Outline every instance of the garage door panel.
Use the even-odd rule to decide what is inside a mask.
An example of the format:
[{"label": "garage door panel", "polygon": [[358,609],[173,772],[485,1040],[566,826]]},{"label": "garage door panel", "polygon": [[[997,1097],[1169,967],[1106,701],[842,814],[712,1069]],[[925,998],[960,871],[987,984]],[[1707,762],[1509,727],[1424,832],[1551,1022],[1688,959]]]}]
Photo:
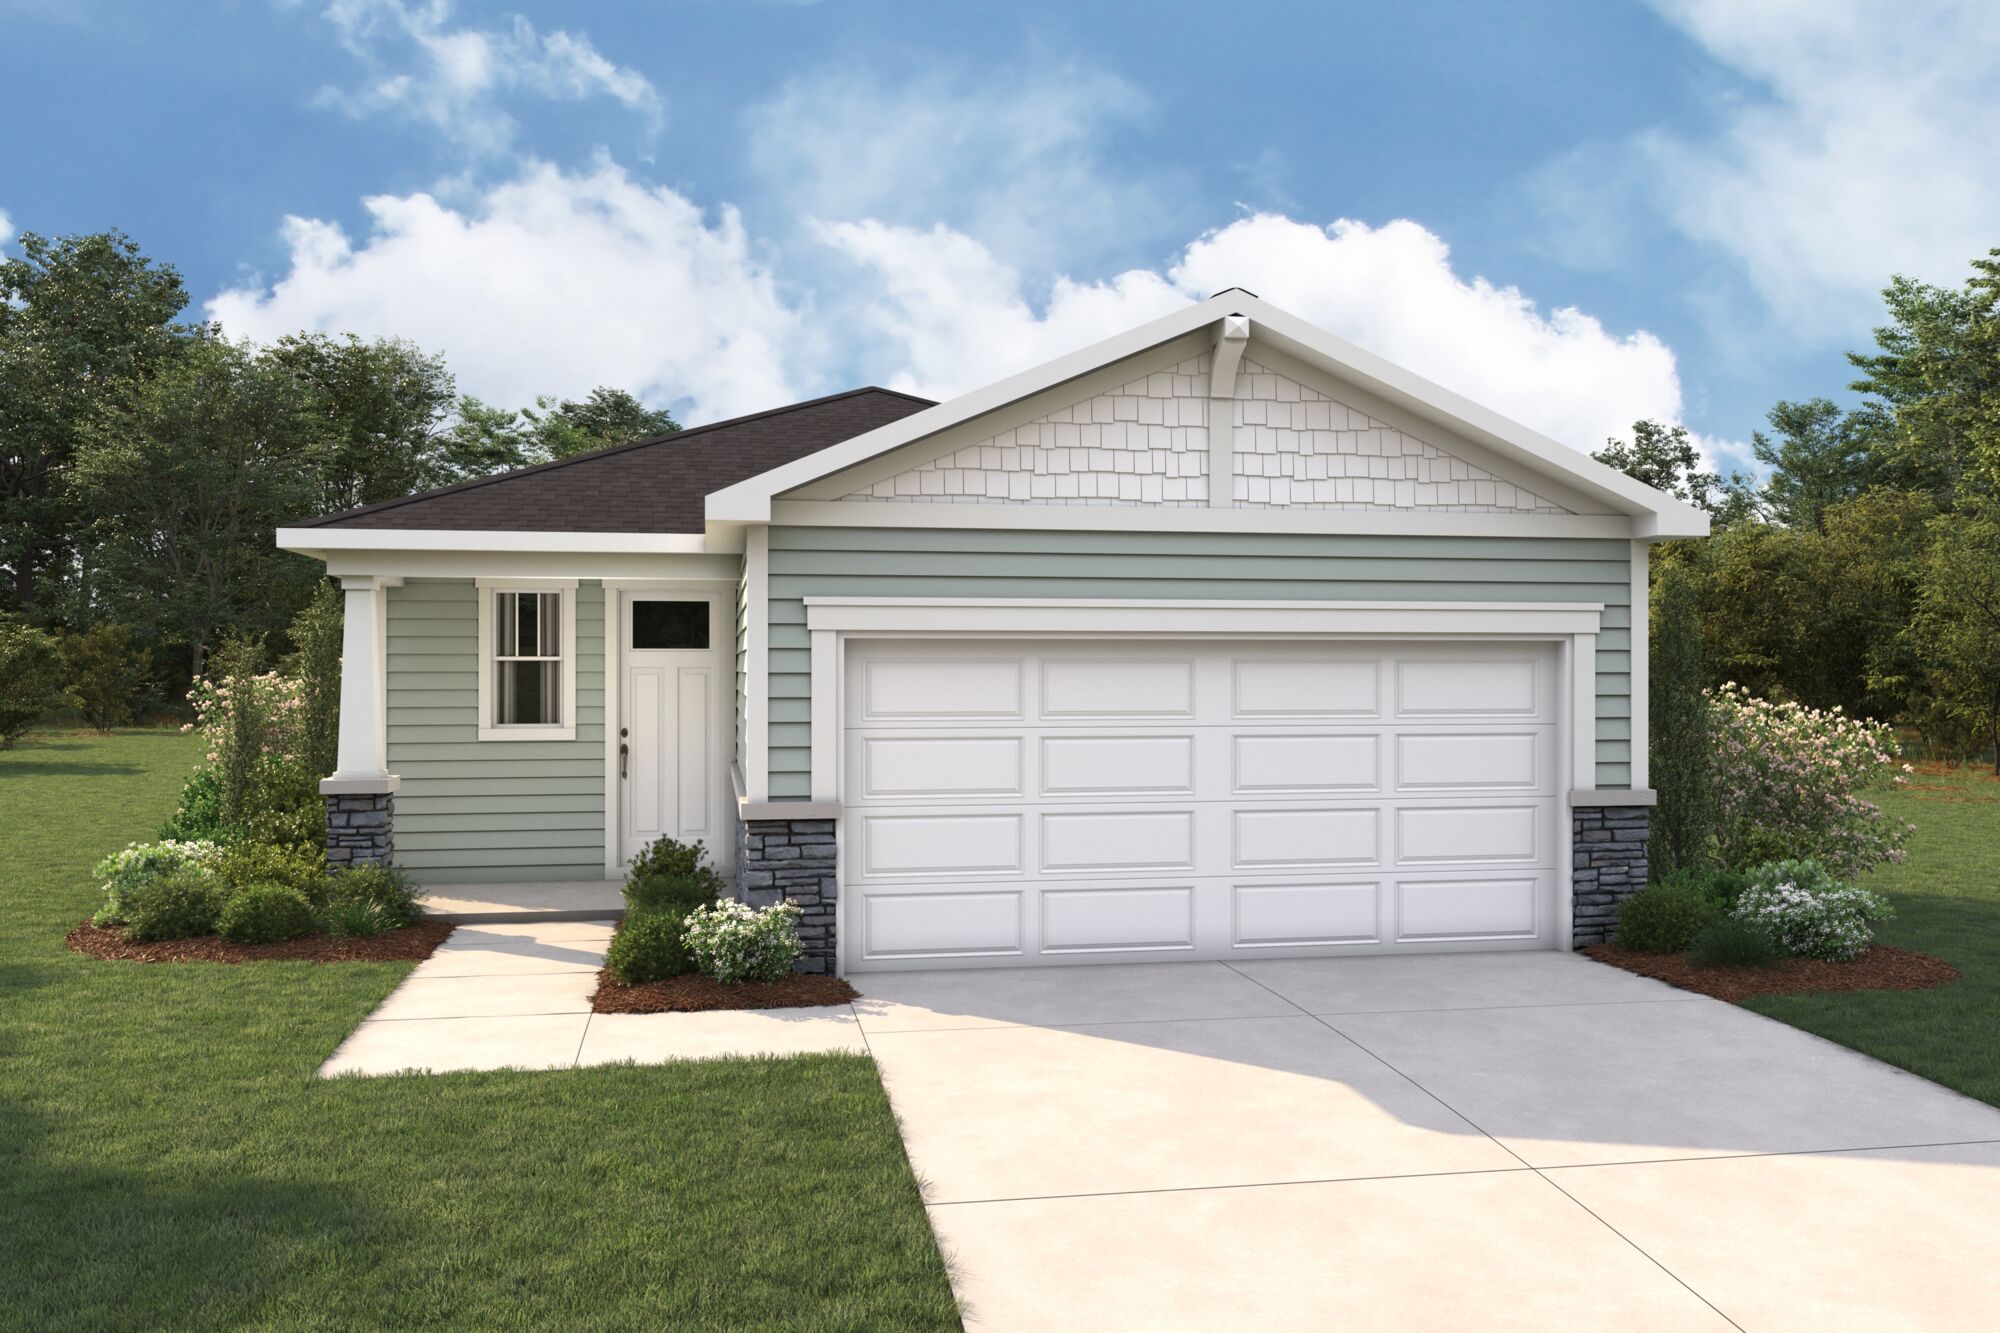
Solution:
[{"label": "garage door panel", "polygon": [[1410,718],[1479,717],[1539,718],[1545,711],[1542,661],[1534,657],[1511,659],[1471,657],[1460,659],[1408,659],[1397,662],[1398,699],[1397,716]]},{"label": "garage door panel", "polygon": [[1543,805],[1525,802],[1517,805],[1445,805],[1407,806],[1396,808],[1398,860],[1403,863],[1536,861],[1539,849],[1538,831],[1545,813]]},{"label": "garage door panel", "polygon": [[1138,949],[1191,951],[1195,946],[1195,885],[1046,889],[1040,893],[1041,947],[1044,952],[1127,952]]},{"label": "garage door panel", "polygon": [[1232,673],[1232,713],[1235,718],[1246,719],[1283,717],[1363,720],[1380,716],[1380,664],[1374,660],[1255,658],[1235,661]]},{"label": "garage door panel", "polygon": [[925,719],[982,718],[996,720],[1024,718],[1023,683],[1025,664],[1021,659],[969,659],[941,654],[936,656],[903,656],[865,660],[856,676],[859,698],[850,718],[866,722],[906,722]]},{"label": "garage door panel", "polygon": [[1239,882],[1230,886],[1232,902],[1232,945],[1242,949],[1369,944],[1380,941],[1382,881],[1372,880],[1347,883],[1320,882],[1286,883]]},{"label": "garage door panel", "polygon": [[930,813],[898,815],[865,814],[853,822],[860,837],[860,868],[866,876],[931,876],[1020,871],[1024,868],[1023,816],[1016,814],[968,814]]},{"label": "garage door panel", "polygon": [[1042,870],[1053,873],[1095,872],[1109,874],[1194,868],[1195,844],[1195,813],[1190,809],[1044,813],[1039,816]]},{"label": "garage door panel", "polygon": [[1396,883],[1397,941],[1403,943],[1441,942],[1458,940],[1505,939],[1532,940],[1538,935],[1538,905],[1544,896],[1542,877],[1446,880],[1401,880]]},{"label": "garage door panel", "polygon": [[1233,815],[1233,868],[1256,868],[1372,865],[1380,861],[1380,809],[1321,806],[1283,809],[1239,810]]},{"label": "garage door panel", "polygon": [[871,894],[861,899],[861,930],[865,958],[934,958],[958,956],[1020,956],[1023,952],[1023,892],[1018,889],[952,892]]},{"label": "garage door panel", "polygon": [[1124,659],[1083,657],[1071,660],[1053,658],[1044,661],[1041,674],[1041,717],[1073,721],[1127,718],[1192,718],[1194,714],[1195,674],[1192,659]]},{"label": "garage door panel", "polygon": [[1550,735],[1543,731],[1487,733],[1402,733],[1395,737],[1397,791],[1482,790],[1537,791],[1545,786]]},{"label": "garage door panel", "polygon": [[1043,735],[1040,739],[1042,795],[1051,796],[1098,796],[1141,794],[1193,796],[1195,781],[1195,738],[1188,733],[1173,735]]},{"label": "garage door panel", "polygon": [[913,736],[861,736],[853,746],[858,771],[849,790],[858,790],[863,800],[979,798],[989,800],[1025,795],[1024,739],[1009,735],[965,736],[917,735]]},{"label": "garage door panel", "polygon": [[1360,794],[1380,790],[1382,737],[1371,734],[1334,734],[1258,733],[1233,735],[1233,793],[1249,796],[1270,796],[1343,792]]}]

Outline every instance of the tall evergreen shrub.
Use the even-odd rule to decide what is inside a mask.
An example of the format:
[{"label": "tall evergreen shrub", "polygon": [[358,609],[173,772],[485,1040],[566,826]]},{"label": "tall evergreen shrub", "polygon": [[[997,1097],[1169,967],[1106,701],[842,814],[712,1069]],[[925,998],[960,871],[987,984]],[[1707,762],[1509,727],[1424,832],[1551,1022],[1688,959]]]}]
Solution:
[{"label": "tall evergreen shrub", "polygon": [[1701,634],[1692,580],[1678,567],[1663,568],[1653,588],[1649,708],[1651,781],[1658,794],[1648,852],[1651,874],[1658,879],[1681,869],[1697,869],[1712,861],[1713,797],[1709,716],[1704,694]]},{"label": "tall evergreen shrub", "polygon": [[301,686],[303,759],[307,773],[316,779],[332,774],[337,766],[344,600],[337,584],[323,580],[309,603],[292,622],[288,632],[295,649],[289,665]]},{"label": "tall evergreen shrub", "polygon": [[263,669],[266,657],[260,641],[245,639],[230,639],[214,654],[209,665],[225,694],[222,704],[225,722],[215,762],[219,782],[221,821],[227,827],[240,827],[251,805],[256,769],[264,751],[265,717],[257,696],[254,679]]}]

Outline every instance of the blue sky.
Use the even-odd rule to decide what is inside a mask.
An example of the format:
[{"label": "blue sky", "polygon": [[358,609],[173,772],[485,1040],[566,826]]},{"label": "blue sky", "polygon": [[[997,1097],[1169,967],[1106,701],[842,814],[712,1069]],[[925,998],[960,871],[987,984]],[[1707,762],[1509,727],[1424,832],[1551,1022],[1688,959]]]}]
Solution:
[{"label": "blue sky", "polygon": [[2000,233],[2000,6],[1824,0],[1264,5],[778,2],[488,4],[371,0],[114,5],[93,0],[0,0],[10,75],[0,86],[0,234],[123,228],[186,275],[199,312],[260,340],[303,326],[407,336],[446,355],[465,389],[502,403],[620,383],[697,421],[872,380],[939,394],[969,388],[1228,285],[1241,285],[1581,448],[1640,415],[1683,419],[1727,465],[1774,399],[1839,392],[1893,270],[1953,284]]}]

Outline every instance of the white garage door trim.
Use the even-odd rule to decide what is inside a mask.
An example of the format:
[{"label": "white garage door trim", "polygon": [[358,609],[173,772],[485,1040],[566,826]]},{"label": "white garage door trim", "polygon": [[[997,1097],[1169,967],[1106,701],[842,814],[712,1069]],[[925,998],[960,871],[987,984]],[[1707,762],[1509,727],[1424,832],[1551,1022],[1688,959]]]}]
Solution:
[{"label": "white garage door trim", "polygon": [[[1138,640],[1247,641],[1542,642],[1556,645],[1557,791],[1594,772],[1595,642],[1603,606],[1583,603],[1393,603],[1375,602],[1241,603],[1150,600],[982,600],[808,598],[806,604],[812,654],[812,798],[842,803],[847,769],[845,712],[848,642],[863,639],[1133,641]],[[852,895],[843,889],[836,905],[842,969],[856,923],[848,920]],[[1569,893],[1557,892],[1556,947],[1569,947]],[[846,885],[852,837],[841,837],[840,880]],[[1560,883],[1567,883],[1566,853],[1555,869]]]}]

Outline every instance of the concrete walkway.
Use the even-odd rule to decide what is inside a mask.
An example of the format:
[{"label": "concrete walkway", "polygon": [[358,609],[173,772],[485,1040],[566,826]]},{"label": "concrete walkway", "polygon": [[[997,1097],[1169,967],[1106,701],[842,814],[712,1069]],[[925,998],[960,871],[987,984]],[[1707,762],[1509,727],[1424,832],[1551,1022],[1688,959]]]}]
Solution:
[{"label": "concrete walkway", "polygon": [[851,1006],[754,1012],[640,1015],[592,1014],[589,1001],[614,927],[608,922],[533,921],[460,926],[340,1046],[319,1071],[322,1076],[497,1069],[558,1069],[631,1060],[642,1064],[721,1055],[793,1054],[834,1050],[863,1052],[864,1044]]},{"label": "concrete walkway", "polygon": [[1544,953],[869,975],[856,1010],[893,1102],[974,1330],[1364,1329],[1992,1329],[2000,1294],[2000,1111],[1743,1010],[1568,955]]}]

